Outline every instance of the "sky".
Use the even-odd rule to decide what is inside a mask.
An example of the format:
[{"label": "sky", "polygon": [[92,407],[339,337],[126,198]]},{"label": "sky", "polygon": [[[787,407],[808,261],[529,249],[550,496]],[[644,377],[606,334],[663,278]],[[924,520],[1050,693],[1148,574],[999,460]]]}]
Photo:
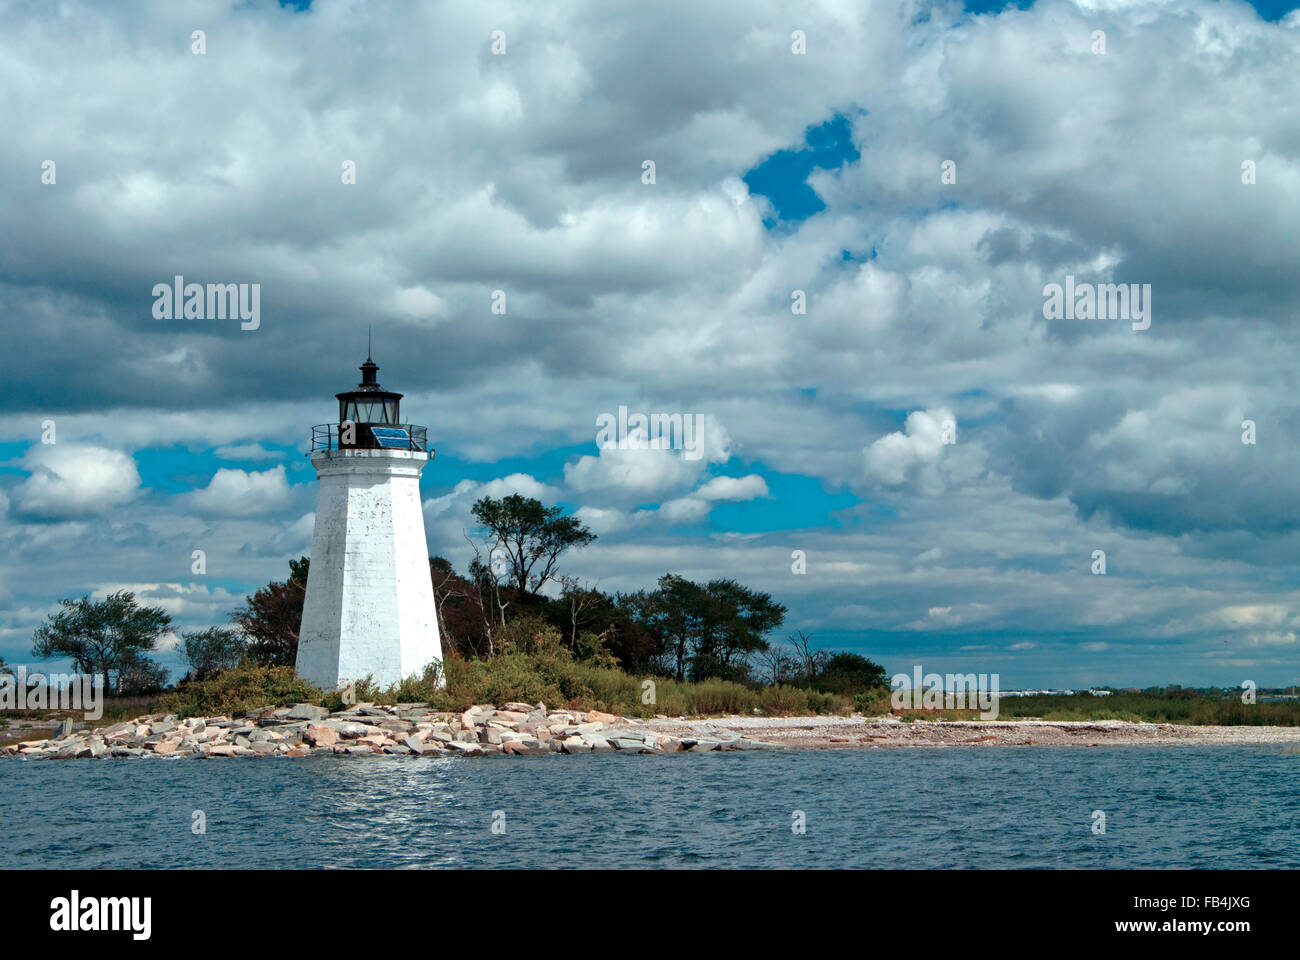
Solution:
[{"label": "sky", "polygon": [[[1126,0],[995,5],[912,2],[577,4],[311,2],[83,3],[1,2],[0,317],[9,347],[0,357],[0,657],[29,664],[32,634],[62,598],[127,589],[173,614],[177,632],[222,624],[244,596],[310,551],[316,484],[307,454],[312,427],[337,415],[333,395],[357,384],[369,329],[382,385],[404,393],[404,419],[426,425],[437,456],[421,481],[428,548],[465,569],[473,500],[516,491],[575,511],[600,537],[565,569],[606,592],[651,588],[661,574],[737,578],[789,607],[785,628],[902,671],[999,673],[1002,686],[1300,684],[1300,516],[1295,389],[1300,117],[1296,110],[1300,15],[1275,2]],[[186,282],[259,284],[259,320],[158,317],[154,285]],[[1068,281],[1149,288],[1150,324],[1049,315],[1047,289]],[[699,417],[701,447],[598,444],[598,422],[620,411]]]}]

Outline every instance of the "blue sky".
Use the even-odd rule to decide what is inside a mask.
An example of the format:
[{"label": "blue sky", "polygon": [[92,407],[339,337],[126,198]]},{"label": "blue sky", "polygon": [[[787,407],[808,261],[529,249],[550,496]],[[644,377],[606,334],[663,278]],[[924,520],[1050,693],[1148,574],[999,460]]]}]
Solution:
[{"label": "blue sky", "polygon": [[[323,2],[217,6],[198,56],[182,13],[139,24],[126,10],[101,13],[114,55],[102,65],[67,25],[26,10],[28,45],[8,47],[27,94],[0,108],[19,137],[0,151],[10,176],[0,198],[15,224],[0,244],[0,314],[20,350],[5,358],[0,444],[0,657],[27,662],[32,632],[60,597],[128,588],[172,611],[181,630],[212,625],[310,546],[316,482],[305,454],[311,427],[333,415],[333,394],[356,383],[369,327],[383,385],[404,392],[406,419],[428,424],[437,455],[421,482],[430,551],[465,567],[471,502],[514,490],[575,510],[601,537],[569,570],[606,591],[640,589],[670,570],[698,579],[732,575],[788,605],[787,627],[901,670],[1000,672],[1003,686],[1300,683],[1300,517],[1294,504],[1293,324],[1297,141],[1290,109],[1296,30],[1277,4],[1135,2],[1092,13],[1067,2],[1004,7],[915,5],[915,17],[813,4],[794,26],[777,4],[679,8],[672,31],[650,15],[443,5],[390,17]],[[1043,290],[1065,279],[1152,284],[1156,314],[1150,329],[1045,318]],[[261,283],[261,327],[153,316],[151,287],[179,273],[198,281]],[[599,449],[596,418],[619,409],[702,417],[705,452]],[[128,107],[160,85],[156,112],[133,127]],[[1093,29],[1107,31],[1106,55],[1088,51]],[[192,550],[205,550],[208,573],[190,574]],[[808,53],[791,53],[793,28],[806,30]],[[1240,442],[1245,418],[1259,425],[1256,445]],[[510,297],[506,316],[488,309],[496,290]],[[496,28],[510,39],[502,57],[488,46]],[[58,161],[57,183],[39,181],[47,158]],[[1258,182],[1242,183],[1244,161],[1259,162]]]}]

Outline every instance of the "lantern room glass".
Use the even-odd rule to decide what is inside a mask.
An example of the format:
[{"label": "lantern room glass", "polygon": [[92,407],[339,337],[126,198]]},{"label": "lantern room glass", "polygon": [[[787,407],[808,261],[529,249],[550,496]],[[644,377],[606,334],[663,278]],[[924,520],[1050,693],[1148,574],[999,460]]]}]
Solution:
[{"label": "lantern room glass", "polygon": [[340,422],[350,420],[355,423],[396,424],[398,415],[398,400],[394,398],[363,397],[359,398],[350,398],[340,401]]}]

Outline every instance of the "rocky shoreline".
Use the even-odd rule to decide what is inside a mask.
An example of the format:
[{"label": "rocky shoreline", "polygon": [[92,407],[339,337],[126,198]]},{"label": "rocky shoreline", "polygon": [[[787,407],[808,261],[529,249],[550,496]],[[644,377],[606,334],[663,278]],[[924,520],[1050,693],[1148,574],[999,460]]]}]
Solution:
[{"label": "rocky shoreline", "polygon": [[76,723],[65,720],[52,738],[21,741],[2,748],[5,755],[34,759],[236,757],[335,755],[460,756],[565,754],[615,752],[650,754],[752,750],[933,747],[1275,744],[1300,748],[1300,727],[1220,727],[1105,721],[902,721],[893,717],[726,717],[703,719],[656,717],[646,721],[594,711],[549,710],[542,704],[477,705],[460,714],[433,711],[423,704],[376,705],[364,703],[335,712],[310,704],[259,710],[239,719],[222,716],[183,719],[155,713],[96,729],[74,729]]},{"label": "rocky shoreline", "polygon": [[647,722],[595,711],[547,710],[544,704],[507,703],[500,708],[479,704],[460,714],[436,712],[421,704],[378,705],[360,704],[332,713],[323,707],[307,704],[253,711],[241,720],[223,716],[180,719],[171,715],[154,714],[96,729],[75,731],[73,721],[64,721],[54,738],[24,741],[4,747],[4,754],[35,759],[238,757],[345,755],[465,756],[569,754],[595,752],[654,753],[781,749],[781,745],[727,731],[702,735],[687,731],[679,735],[650,729]]}]

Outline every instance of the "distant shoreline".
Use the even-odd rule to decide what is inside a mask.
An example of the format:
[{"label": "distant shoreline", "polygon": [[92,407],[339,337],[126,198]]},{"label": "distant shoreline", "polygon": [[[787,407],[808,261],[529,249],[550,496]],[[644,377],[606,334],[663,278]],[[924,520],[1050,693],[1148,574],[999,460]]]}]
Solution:
[{"label": "distant shoreline", "polygon": [[645,720],[646,728],[680,736],[689,729],[702,734],[714,729],[752,736],[793,749],[898,748],[915,747],[1187,745],[1271,744],[1300,746],[1300,727],[1258,726],[1206,726],[1109,720],[1090,721],[998,720],[917,720],[906,722],[890,717],[852,717],[817,716],[797,717],[756,717],[734,716],[702,720]]}]

